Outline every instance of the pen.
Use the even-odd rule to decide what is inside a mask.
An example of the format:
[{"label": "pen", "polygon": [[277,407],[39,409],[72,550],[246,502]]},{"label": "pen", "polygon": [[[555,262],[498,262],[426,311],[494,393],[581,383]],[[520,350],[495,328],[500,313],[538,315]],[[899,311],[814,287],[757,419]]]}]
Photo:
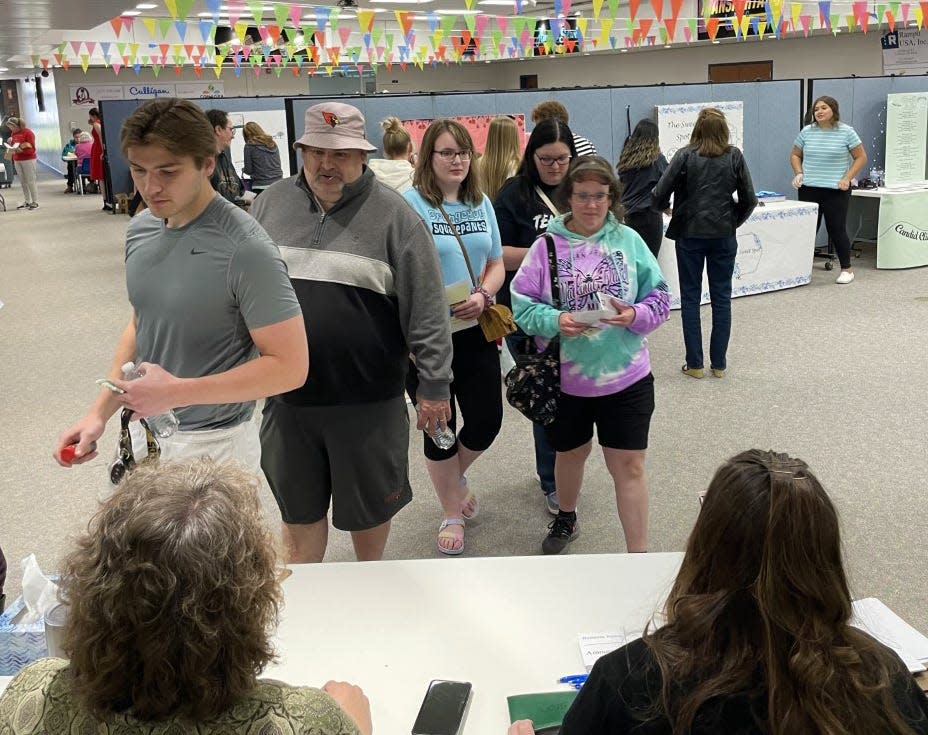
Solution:
[{"label": "pen", "polygon": [[579,690],[588,678],[588,674],[577,674],[571,675],[563,676],[558,679],[558,683],[569,684],[575,689]]}]

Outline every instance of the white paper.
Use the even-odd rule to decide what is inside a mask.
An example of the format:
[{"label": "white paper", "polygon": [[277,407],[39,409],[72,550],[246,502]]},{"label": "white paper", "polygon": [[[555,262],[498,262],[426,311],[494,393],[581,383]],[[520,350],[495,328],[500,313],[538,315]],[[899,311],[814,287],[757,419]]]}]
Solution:
[{"label": "white paper", "polygon": [[[595,295],[599,309],[576,311],[571,312],[571,317],[576,321],[592,325],[598,324],[602,319],[611,317],[616,315],[618,311],[612,306],[610,294],[596,293]],[[629,306],[626,302],[619,300],[621,306]]]},{"label": "white paper", "polygon": [[622,633],[611,632],[586,634],[579,634],[579,644],[582,660],[587,672],[591,671],[596,661],[601,657],[641,637],[642,631]]},{"label": "white paper", "polygon": [[928,662],[928,638],[903,620],[877,598],[866,598],[853,602],[851,624],[869,634],[897,653],[913,674],[927,669],[923,662]]}]

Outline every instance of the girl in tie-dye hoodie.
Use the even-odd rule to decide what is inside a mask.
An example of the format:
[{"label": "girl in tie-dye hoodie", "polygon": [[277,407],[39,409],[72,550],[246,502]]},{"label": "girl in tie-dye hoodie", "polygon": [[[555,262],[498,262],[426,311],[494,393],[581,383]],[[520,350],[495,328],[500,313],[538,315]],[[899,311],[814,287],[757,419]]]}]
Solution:
[{"label": "girl in tie-dye hoodie", "polygon": [[[647,551],[647,496],[644,463],[650,419],[655,404],[646,335],[668,319],[669,293],[658,263],[638,234],[620,222],[619,184],[608,162],[600,157],[586,156],[575,159],[558,192],[558,208],[569,213],[551,220],[547,229],[555,247],[561,299],[560,309],[553,306],[546,236],[536,240],[511,284],[512,304],[516,322],[528,334],[535,335],[540,350],[555,336],[560,336],[561,388],[556,419],[546,430],[557,455],[555,473],[560,509],[542,546],[544,553],[561,553],[579,532],[575,510],[585,461],[590,452],[594,426],[613,480],[628,551]],[[605,304],[617,310],[591,326],[570,313],[600,309]]]}]

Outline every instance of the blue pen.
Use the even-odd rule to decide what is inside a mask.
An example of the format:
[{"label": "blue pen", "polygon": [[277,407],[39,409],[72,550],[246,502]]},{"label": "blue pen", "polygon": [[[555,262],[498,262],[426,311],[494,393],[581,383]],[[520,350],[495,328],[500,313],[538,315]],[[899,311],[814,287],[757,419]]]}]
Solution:
[{"label": "blue pen", "polygon": [[575,689],[579,690],[588,678],[588,674],[577,674],[571,675],[563,676],[558,679],[558,683],[569,684]]}]

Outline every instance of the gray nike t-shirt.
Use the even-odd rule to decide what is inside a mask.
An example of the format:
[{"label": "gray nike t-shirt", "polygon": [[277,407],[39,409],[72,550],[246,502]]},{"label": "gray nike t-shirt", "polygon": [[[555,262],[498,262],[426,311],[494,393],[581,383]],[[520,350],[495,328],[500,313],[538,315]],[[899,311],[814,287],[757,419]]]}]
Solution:
[{"label": "gray nike t-shirt", "polygon": [[[183,228],[171,229],[147,210],[132,219],[127,232],[126,253],[126,276],[128,296],[136,316],[138,361],[155,362],[177,377],[193,378],[224,372],[259,356],[248,330],[274,325],[302,313],[277,246],[252,217],[217,195],[198,218]],[[250,418],[255,402],[235,404],[200,405],[175,408],[182,430],[214,429],[232,426]]]}]

